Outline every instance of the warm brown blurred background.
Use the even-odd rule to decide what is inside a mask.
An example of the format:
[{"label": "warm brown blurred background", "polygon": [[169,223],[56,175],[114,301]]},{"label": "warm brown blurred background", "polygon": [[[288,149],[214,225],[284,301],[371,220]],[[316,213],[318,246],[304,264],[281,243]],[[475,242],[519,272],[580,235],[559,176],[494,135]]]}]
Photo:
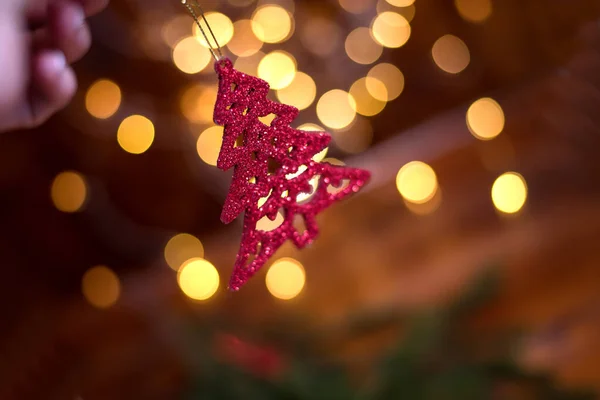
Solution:
[{"label": "warm brown blurred background", "polygon": [[[362,193],[322,214],[320,239],[302,253],[288,246],[273,260],[288,257],[271,271],[268,266],[237,294],[227,293],[226,284],[236,253],[242,225],[222,226],[218,216],[231,176],[213,167],[221,132],[210,123],[217,85],[210,57],[179,0],[114,0],[109,9],[92,20],[95,47],[76,67],[81,88],[71,106],[40,129],[0,136],[0,192],[2,276],[0,347],[0,399],[123,399],[234,398],[190,390],[198,372],[196,355],[201,344],[253,372],[285,374],[299,347],[318,361],[339,361],[351,376],[369,376],[375,364],[400,340],[406,316],[455,303],[490,265],[497,269],[498,290],[494,298],[462,318],[457,328],[474,348],[519,330],[518,346],[510,351],[522,371],[549,373],[556,387],[600,389],[600,134],[600,3],[593,0],[305,0],[214,0],[202,2],[214,31],[237,68],[270,81],[274,98],[302,109],[296,126],[331,131],[334,139],[326,158],[372,170],[373,181]],[[485,398],[512,399],[549,398],[508,386],[481,397],[432,396],[422,398]],[[369,331],[353,329],[355,320],[382,317]],[[479,358],[509,351],[491,345]],[[276,350],[256,350],[253,346],[273,346]],[[416,394],[398,398],[421,399]]]}]

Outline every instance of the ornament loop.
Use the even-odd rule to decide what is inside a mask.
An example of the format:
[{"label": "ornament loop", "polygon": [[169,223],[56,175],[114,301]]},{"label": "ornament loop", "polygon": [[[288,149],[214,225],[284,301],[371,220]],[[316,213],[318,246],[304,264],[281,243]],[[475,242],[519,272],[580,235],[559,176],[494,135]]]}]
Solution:
[{"label": "ornament loop", "polygon": [[[223,59],[223,55],[221,47],[218,42],[216,37],[210,25],[207,20],[203,9],[197,1],[198,0],[181,0],[181,3],[186,7],[188,11],[191,15],[207,43],[209,50],[215,61],[219,61]],[[214,47],[205,29],[202,25],[201,20],[203,20],[214,43]],[[200,17],[197,17],[199,13]]]}]

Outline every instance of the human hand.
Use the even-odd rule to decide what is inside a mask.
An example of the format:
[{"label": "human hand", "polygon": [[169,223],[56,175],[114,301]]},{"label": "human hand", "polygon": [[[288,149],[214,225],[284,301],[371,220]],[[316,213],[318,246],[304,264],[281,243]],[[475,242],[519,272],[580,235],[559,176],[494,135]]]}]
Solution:
[{"label": "human hand", "polygon": [[77,87],[76,79],[70,64],[81,58],[90,47],[91,37],[85,18],[100,11],[107,5],[108,0],[0,0],[0,132],[15,129],[35,127],[41,124],[58,111],[65,107],[71,99]]}]

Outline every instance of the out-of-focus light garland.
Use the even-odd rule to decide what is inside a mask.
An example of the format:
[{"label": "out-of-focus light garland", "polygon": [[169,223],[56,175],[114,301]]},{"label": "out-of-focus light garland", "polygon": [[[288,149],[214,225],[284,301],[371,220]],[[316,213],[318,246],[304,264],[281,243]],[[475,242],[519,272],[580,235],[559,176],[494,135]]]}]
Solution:
[{"label": "out-of-focus light garland", "polygon": [[411,203],[422,204],[426,203],[433,199],[438,189],[438,184],[437,177],[433,169],[426,163],[419,161],[412,161],[403,166],[398,172],[396,180],[397,189],[403,198]]},{"label": "out-of-focus light garland", "polygon": [[465,43],[459,38],[453,35],[448,34],[441,37],[435,42],[432,48],[432,56],[437,66],[445,72],[453,74],[457,74],[463,71],[470,64],[470,53]]},{"label": "out-of-focus light garland", "polygon": [[201,159],[207,164],[212,166],[216,166],[222,141],[223,133],[223,128],[219,126],[212,126],[201,133],[197,142],[197,152]]},{"label": "out-of-focus light garland", "polygon": [[194,258],[185,262],[179,269],[177,277],[178,283],[183,293],[191,299],[200,301],[209,299],[216,293],[219,287],[220,281],[219,275],[217,269],[208,261],[202,258]]},{"label": "out-of-focus light garland", "polygon": [[329,128],[337,129],[341,129],[346,127],[352,123],[356,117],[356,101],[349,93],[339,89],[334,89],[322,95],[317,104],[317,115],[320,121]]},{"label": "out-of-focus light garland", "polygon": [[114,115],[119,109],[122,99],[121,90],[118,85],[110,80],[104,79],[100,79],[93,83],[89,88],[86,94],[85,101],[86,108],[91,115],[99,119],[107,119]]},{"label": "out-of-focus light garland", "polygon": [[204,258],[204,247],[201,241],[196,237],[190,234],[184,233],[173,236],[167,243],[164,250],[164,258],[169,267],[174,270],[179,270],[184,263],[190,259],[195,258]]},{"label": "out-of-focus light garland", "polygon": [[306,277],[304,268],[300,262],[292,258],[284,258],[276,261],[270,266],[267,272],[265,280],[268,291],[275,297],[282,300],[290,300],[298,296],[302,291],[305,285]]},{"label": "out-of-focus light garland", "polygon": [[526,182],[522,175],[515,172],[507,172],[498,177],[493,184],[491,194],[493,203],[497,210],[503,213],[510,214],[514,214],[520,211],[526,203],[528,191]]},{"label": "out-of-focus light garland", "polygon": [[289,86],[294,80],[297,71],[296,60],[290,53],[278,50],[265,55],[259,63],[257,71],[258,73],[258,77],[268,82],[272,90],[284,89]]},{"label": "out-of-focus light garland", "polygon": [[95,307],[103,309],[108,308],[115,304],[119,298],[121,290],[121,285],[118,277],[110,268],[103,266],[95,266],[84,273],[81,284],[83,296],[89,303]]},{"label": "out-of-focus light garland", "polygon": [[133,115],[124,119],[118,128],[117,137],[118,142],[122,149],[131,154],[141,154],[147,151],[153,143],[155,135],[155,131],[154,124],[146,117],[139,115]]},{"label": "out-of-focus light garland", "polygon": [[466,118],[469,131],[477,138],[483,140],[489,140],[495,138],[503,131],[505,123],[505,118],[504,113],[500,105],[493,98],[482,98],[475,101],[468,109]]},{"label": "out-of-focus light garland", "polygon": [[55,207],[62,212],[71,213],[80,211],[84,208],[87,198],[87,185],[84,176],[77,172],[73,171],[66,171],[57,175],[54,179],[51,185],[50,194],[51,199]]}]

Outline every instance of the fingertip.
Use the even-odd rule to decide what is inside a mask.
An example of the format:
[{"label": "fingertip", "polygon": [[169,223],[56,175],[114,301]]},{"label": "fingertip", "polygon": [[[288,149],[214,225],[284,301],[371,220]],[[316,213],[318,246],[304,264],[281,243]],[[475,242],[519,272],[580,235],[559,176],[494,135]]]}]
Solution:
[{"label": "fingertip", "polygon": [[72,69],[68,65],[65,55],[60,50],[46,50],[34,57],[33,75],[34,85],[32,96],[31,112],[33,125],[38,125],[46,120],[53,114],[66,106],[72,98],[75,93],[77,85],[76,77]]}]

